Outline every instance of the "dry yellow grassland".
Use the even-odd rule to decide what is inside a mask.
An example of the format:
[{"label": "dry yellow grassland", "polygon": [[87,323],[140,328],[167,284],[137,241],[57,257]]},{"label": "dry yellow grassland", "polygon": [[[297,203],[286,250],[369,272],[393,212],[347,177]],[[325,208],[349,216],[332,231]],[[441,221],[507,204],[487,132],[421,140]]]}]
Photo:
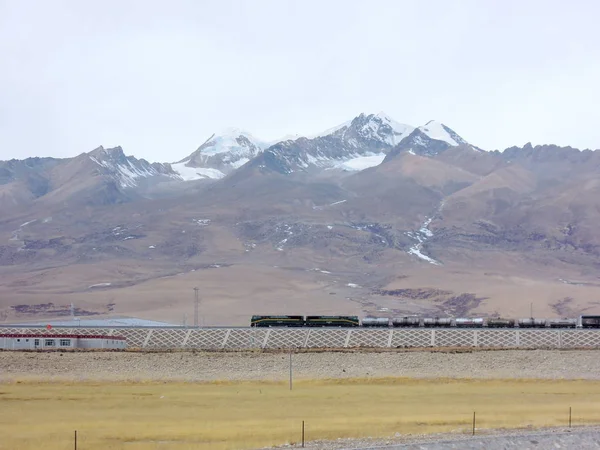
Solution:
[{"label": "dry yellow grassland", "polygon": [[0,450],[65,450],[73,448],[73,430],[79,430],[79,448],[83,450],[200,449],[245,449],[300,441],[301,420],[306,420],[306,440],[368,436],[383,437],[399,433],[403,434],[451,431],[470,432],[473,411],[477,412],[477,428],[489,428],[567,425],[569,406],[573,408],[573,425],[600,423],[600,381],[561,380],[423,380],[399,378],[298,381],[290,392],[287,383],[280,382],[138,383],[47,383],[27,381],[0,384]]}]

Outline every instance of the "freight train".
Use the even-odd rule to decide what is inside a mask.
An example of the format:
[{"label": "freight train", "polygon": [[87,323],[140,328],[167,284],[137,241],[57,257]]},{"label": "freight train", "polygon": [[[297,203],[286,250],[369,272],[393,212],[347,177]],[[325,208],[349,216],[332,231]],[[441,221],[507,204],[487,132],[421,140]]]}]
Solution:
[{"label": "freight train", "polygon": [[392,318],[367,316],[360,320],[358,316],[312,316],[290,315],[256,315],[251,317],[251,327],[353,327],[376,328],[402,327],[407,328],[533,328],[539,329],[544,328],[600,328],[600,316],[590,315],[582,315],[578,318],[549,319],[531,318],[514,319],[500,318],[450,318],[409,316]]}]

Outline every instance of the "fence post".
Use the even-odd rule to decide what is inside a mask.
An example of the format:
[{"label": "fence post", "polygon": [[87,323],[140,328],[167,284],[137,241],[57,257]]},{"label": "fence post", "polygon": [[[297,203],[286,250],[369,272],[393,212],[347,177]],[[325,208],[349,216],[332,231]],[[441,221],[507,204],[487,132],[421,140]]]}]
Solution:
[{"label": "fence post", "polygon": [[303,419],[302,424],[302,448],[304,448],[305,444],[305,422]]},{"label": "fence post", "polygon": [[74,450],[77,450],[77,430],[75,430],[74,433]]},{"label": "fence post", "polygon": [[473,412],[473,417],[472,432],[473,437],[475,434],[476,418],[476,414],[477,413]]},{"label": "fence post", "polygon": [[572,420],[572,407],[569,407],[569,428],[571,428]]}]

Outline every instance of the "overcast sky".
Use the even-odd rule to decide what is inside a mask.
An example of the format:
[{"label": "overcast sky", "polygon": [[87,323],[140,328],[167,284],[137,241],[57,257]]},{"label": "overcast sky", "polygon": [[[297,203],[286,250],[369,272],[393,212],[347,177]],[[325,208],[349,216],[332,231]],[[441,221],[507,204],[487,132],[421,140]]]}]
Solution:
[{"label": "overcast sky", "polygon": [[268,141],[284,135],[314,133],[351,119],[361,112],[385,112],[398,121],[417,126],[434,119],[444,122],[471,143],[487,149],[502,149],[512,145],[552,143],[600,149],[600,5],[599,1],[531,0],[526,1],[394,0],[388,1],[278,0],[270,1],[84,0],[0,0],[0,159],[40,156],[73,156],[97,147],[121,145],[126,153],[154,161],[176,161],[192,152],[213,133],[234,125]]}]

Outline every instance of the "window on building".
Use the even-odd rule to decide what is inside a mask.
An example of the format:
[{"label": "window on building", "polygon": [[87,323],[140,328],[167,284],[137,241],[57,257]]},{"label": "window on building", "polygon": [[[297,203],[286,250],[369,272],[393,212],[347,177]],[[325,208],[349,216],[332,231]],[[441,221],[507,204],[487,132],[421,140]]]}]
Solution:
[{"label": "window on building", "polygon": [[54,339],[45,339],[44,346],[48,347],[52,347],[55,346],[55,343]]},{"label": "window on building", "polygon": [[34,341],[34,345],[37,346],[41,345],[40,344],[40,339],[35,339]]},{"label": "window on building", "polygon": [[71,343],[71,340],[69,339],[61,339],[60,342],[60,346],[63,347],[70,347]]},{"label": "window on building", "polygon": [[22,340],[18,338],[17,341],[18,342],[20,342]]}]

